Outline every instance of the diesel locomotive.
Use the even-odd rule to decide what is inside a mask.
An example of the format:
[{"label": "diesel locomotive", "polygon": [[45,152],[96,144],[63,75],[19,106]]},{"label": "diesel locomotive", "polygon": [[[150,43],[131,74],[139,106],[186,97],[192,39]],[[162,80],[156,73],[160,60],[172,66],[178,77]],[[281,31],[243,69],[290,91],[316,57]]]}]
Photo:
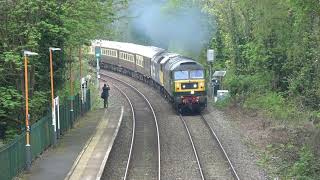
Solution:
[{"label": "diesel locomotive", "polygon": [[97,48],[101,51],[100,68],[117,72],[130,76],[145,82],[159,90],[162,95],[171,102],[176,110],[180,112],[187,110],[201,112],[207,105],[205,71],[204,67],[196,61],[190,58],[182,56],[178,54],[168,52],[164,49],[152,46],[145,46],[129,43],[102,40],[98,40],[93,42],[88,53],[94,56]]}]

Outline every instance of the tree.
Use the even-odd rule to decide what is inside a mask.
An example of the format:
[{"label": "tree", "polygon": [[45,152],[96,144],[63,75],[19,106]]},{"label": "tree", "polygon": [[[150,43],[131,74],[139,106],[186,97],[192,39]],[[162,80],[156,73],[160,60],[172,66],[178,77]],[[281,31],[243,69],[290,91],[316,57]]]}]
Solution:
[{"label": "tree", "polygon": [[48,109],[50,100],[49,61],[49,47],[59,47],[63,49],[62,53],[56,53],[54,62],[55,84],[56,91],[64,89],[65,83],[64,73],[67,65],[66,56],[66,50],[70,48],[78,48],[89,43],[91,39],[108,37],[112,32],[111,24],[117,17],[116,10],[121,7],[125,7],[127,0],[107,0],[103,1],[97,0],[88,1],[84,0],[65,1],[57,0],[49,0],[45,1],[33,0],[26,1],[20,0],[9,0],[1,2],[0,11],[0,84],[0,117],[1,121],[8,122],[12,128],[19,128],[23,122],[24,112],[23,69],[23,65],[22,50],[30,50],[39,53],[40,56],[29,58],[29,67],[30,107],[31,121],[33,122],[39,119]]}]

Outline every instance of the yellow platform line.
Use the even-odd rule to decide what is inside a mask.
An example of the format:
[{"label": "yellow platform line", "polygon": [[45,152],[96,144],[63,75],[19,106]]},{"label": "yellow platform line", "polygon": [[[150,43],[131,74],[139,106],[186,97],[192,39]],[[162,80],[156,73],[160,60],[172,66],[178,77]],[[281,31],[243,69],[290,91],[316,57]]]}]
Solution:
[{"label": "yellow platform line", "polygon": [[65,179],[76,180],[82,179],[81,178],[82,174],[87,166],[87,164],[90,158],[104,131],[107,126],[109,119],[107,118],[106,120],[104,119],[106,115],[107,110],[105,110],[104,115],[100,121],[96,128],[96,132],[88,141],[85,147],[79,155],[73,166],[73,167]]}]

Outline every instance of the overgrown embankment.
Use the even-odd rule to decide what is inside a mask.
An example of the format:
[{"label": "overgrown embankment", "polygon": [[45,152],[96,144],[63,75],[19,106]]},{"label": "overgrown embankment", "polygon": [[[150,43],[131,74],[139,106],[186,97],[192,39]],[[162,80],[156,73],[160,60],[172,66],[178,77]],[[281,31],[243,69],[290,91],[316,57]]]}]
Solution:
[{"label": "overgrown embankment", "polygon": [[269,169],[272,175],[284,178],[292,178],[317,179],[320,171],[319,135],[320,127],[320,69],[319,65],[320,53],[320,3],[315,0],[308,1],[296,0],[270,0],[253,3],[249,0],[237,1],[228,0],[224,1],[214,0],[203,4],[204,10],[213,15],[218,25],[216,35],[212,40],[211,47],[216,50],[216,61],[214,65],[215,69],[224,69],[228,71],[224,83],[224,87],[230,90],[232,103],[253,113],[266,118],[264,123],[269,123],[273,133],[277,135],[263,147],[264,151],[261,161],[265,167],[274,167]]}]

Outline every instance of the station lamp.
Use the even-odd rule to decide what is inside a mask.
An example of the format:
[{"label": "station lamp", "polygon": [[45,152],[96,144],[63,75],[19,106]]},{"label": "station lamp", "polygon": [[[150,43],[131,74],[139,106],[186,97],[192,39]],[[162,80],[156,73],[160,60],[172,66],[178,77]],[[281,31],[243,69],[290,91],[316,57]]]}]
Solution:
[{"label": "station lamp", "polygon": [[52,120],[53,132],[52,130],[53,134],[53,145],[55,146],[57,142],[57,138],[56,125],[55,115],[54,108],[54,87],[53,78],[54,80],[53,75],[53,67],[52,58],[53,60],[52,56],[54,55],[52,55],[54,51],[61,51],[61,48],[50,47],[49,49],[50,57],[50,71],[51,87],[51,93],[52,109]]},{"label": "station lamp", "polygon": [[28,93],[28,56],[32,56],[37,55],[39,54],[34,52],[28,51],[23,51],[24,57],[24,72],[25,80],[24,78],[25,86],[25,115],[26,133],[26,170],[29,171],[31,166],[31,151],[30,136],[30,132],[29,117],[30,119],[29,112],[29,107],[28,100],[29,102]]}]

